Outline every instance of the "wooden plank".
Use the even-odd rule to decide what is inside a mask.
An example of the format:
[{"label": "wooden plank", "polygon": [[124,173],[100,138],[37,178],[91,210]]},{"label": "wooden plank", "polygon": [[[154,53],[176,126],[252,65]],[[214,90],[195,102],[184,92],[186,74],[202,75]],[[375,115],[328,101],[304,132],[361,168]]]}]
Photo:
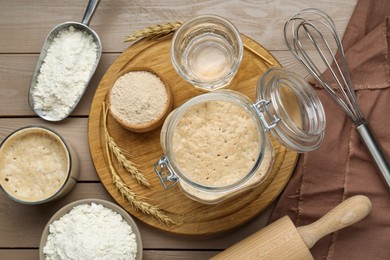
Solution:
[{"label": "wooden plank", "polygon": [[189,250],[183,251],[177,251],[169,250],[165,251],[155,250],[144,250],[143,255],[143,259],[146,260],[161,260],[165,259],[170,260],[168,259],[189,260],[201,260],[208,259],[217,254],[220,251],[193,251]]},{"label": "wooden plank", "polygon": [[[356,0],[341,1],[335,0],[322,1],[290,0],[283,1],[283,4],[276,2],[231,0],[227,3],[216,0],[206,1],[188,1],[174,0],[162,2],[158,0],[145,1],[141,0],[130,1],[126,0],[117,0],[115,1],[101,1],[99,6],[90,24],[91,28],[98,33],[102,41],[104,52],[121,52],[128,46],[122,43],[126,36],[137,30],[146,28],[148,26],[171,21],[184,21],[196,15],[211,13],[223,16],[231,20],[242,33],[263,44],[268,50],[281,50],[286,49],[282,35],[283,23],[295,13],[304,8],[315,7],[323,10],[333,17],[338,28],[343,33],[356,2]],[[0,35],[8,35],[0,38],[0,53],[38,53],[40,50],[47,35],[52,28],[65,21],[81,21],[85,10],[87,1],[70,0],[62,1],[55,1],[45,0],[32,2],[28,0],[2,0],[0,4]]]},{"label": "wooden plank", "polygon": [[[0,248],[38,248],[41,234],[49,218],[59,209],[65,205],[73,201],[86,198],[98,198],[113,201],[104,188],[100,183],[78,183],[72,191],[65,197],[56,201],[42,205],[30,206],[17,203],[7,197],[3,191],[0,191]],[[203,249],[221,250],[226,248],[248,236],[265,226],[272,211],[272,207],[268,207],[262,215],[251,221],[239,228],[236,228],[234,231],[212,236],[188,236],[176,235],[161,231],[140,222],[139,220],[135,219],[140,230],[143,243],[145,249]]]},{"label": "wooden plank", "polygon": [[[0,70],[0,117],[0,141],[12,131],[22,126],[33,124],[45,125],[57,131],[67,139],[79,153],[81,164],[80,180],[93,183],[78,183],[73,191],[64,198],[46,205],[30,206],[13,203],[0,189],[0,259],[37,259],[40,234],[48,218],[60,207],[74,200],[85,198],[111,199],[99,182],[90,159],[87,138],[87,118],[71,118],[59,123],[49,123],[37,118],[25,118],[33,115],[27,103],[27,91],[36,60],[46,36],[54,26],[68,20],[81,21],[88,1],[68,0],[61,1],[43,0],[38,1],[20,0],[1,0],[0,5]],[[286,49],[282,35],[283,24],[292,14],[304,8],[315,7],[322,9],[332,16],[340,33],[342,35],[357,0],[340,1],[336,0],[318,1],[297,0],[275,1],[248,1],[232,0],[227,3],[218,0],[198,1],[190,1],[172,0],[163,2],[159,0],[144,1],[140,0],[118,0],[114,1],[102,1],[90,25],[101,36],[104,54],[101,63],[88,91],[73,115],[86,117],[97,85],[105,72],[119,54],[130,45],[122,42],[126,36],[138,29],[143,29],[148,26],[171,21],[183,21],[198,14],[211,13],[218,14],[231,20],[241,32],[260,43],[276,57],[282,65],[304,76],[307,74],[292,57]],[[180,236],[157,230],[138,221],[145,248],[144,259],[206,259],[216,254],[217,250],[221,250],[254,233],[266,224],[272,211],[271,206],[260,216],[230,232],[208,237]]]},{"label": "wooden plank", "polygon": [[13,131],[21,127],[32,125],[39,125],[48,127],[59,133],[77,152],[80,163],[80,168],[79,181],[97,181],[99,180],[95,172],[95,170],[90,157],[87,134],[87,118],[68,118],[63,121],[55,123],[45,121],[39,118],[0,118],[0,142]]},{"label": "wooden plank", "polygon": [[[163,259],[172,260],[176,259],[181,260],[201,260],[208,259],[218,253],[220,251],[193,251],[187,250],[183,251],[163,250],[144,250],[143,255],[143,260],[165,260]],[[0,249],[0,259],[25,260],[38,259],[39,255],[38,249],[24,249],[20,250],[14,249]]]},{"label": "wooden plank", "polygon": [[267,225],[270,216],[274,207],[274,203],[262,213],[252,220],[245,224],[230,231],[212,235],[204,236],[190,235],[178,235],[158,230],[155,228],[144,224],[137,221],[141,234],[144,246],[144,248],[157,249],[177,249],[182,250],[186,249],[217,250],[223,250],[232,245],[251,235],[262,228]]},{"label": "wooden plank", "polygon": [[[38,54],[0,54],[0,88],[7,88],[7,91],[0,91],[0,117],[31,116],[36,116],[29,106],[28,101],[28,91],[30,84],[30,82]],[[79,104],[73,112],[71,116],[88,116],[92,100],[98,85],[103,76],[119,55],[119,53],[104,53],[102,59],[94,76],[87,90]],[[281,64],[283,66],[297,73],[303,77],[307,77],[308,73],[306,71],[292,55],[289,51],[273,51],[271,52]],[[322,64],[321,60],[316,60],[317,64]]]},{"label": "wooden plank", "polygon": [[[1,89],[7,89],[7,91],[0,91],[0,117],[5,116],[35,116],[35,114],[30,108],[28,102],[28,93],[32,76],[38,56],[38,54],[0,54],[0,85]],[[87,90],[76,109],[73,111],[72,116],[88,116],[90,105],[97,86],[105,72],[117,57],[119,53],[113,53],[111,54],[103,54],[101,61],[95,74],[91,81]]]},{"label": "wooden plank", "polygon": [[0,249],[0,259],[5,259],[20,260],[24,260],[39,259],[39,253],[38,249]]},{"label": "wooden plank", "polygon": [[17,248],[15,247],[27,248],[38,247],[41,234],[47,222],[54,213],[63,206],[73,201],[85,198],[97,198],[110,200],[110,198],[103,187],[100,183],[78,183],[68,195],[56,201],[40,205],[32,206],[17,203],[7,197],[7,196],[2,190],[0,193],[0,243],[1,247],[10,248]]}]

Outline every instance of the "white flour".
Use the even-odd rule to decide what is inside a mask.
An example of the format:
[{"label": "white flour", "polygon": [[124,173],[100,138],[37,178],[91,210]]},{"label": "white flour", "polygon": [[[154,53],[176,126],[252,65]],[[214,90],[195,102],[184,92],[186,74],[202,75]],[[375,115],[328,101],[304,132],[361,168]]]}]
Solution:
[{"label": "white flour", "polygon": [[75,103],[83,93],[84,87],[90,76],[92,70],[97,58],[97,44],[93,41],[93,37],[85,32],[78,30],[71,26],[67,29],[62,30],[54,40],[48,50],[43,62],[37,79],[37,83],[33,91],[34,109],[42,111],[46,116],[57,118],[66,116],[73,107]]},{"label": "white flour", "polygon": [[70,212],[51,224],[49,228],[49,234],[46,245],[43,249],[46,259],[52,260],[57,259],[103,260],[104,259],[110,260],[123,259],[135,259],[137,249],[136,238],[130,225],[123,219],[121,215],[99,204],[92,203],[79,205],[73,208]]}]

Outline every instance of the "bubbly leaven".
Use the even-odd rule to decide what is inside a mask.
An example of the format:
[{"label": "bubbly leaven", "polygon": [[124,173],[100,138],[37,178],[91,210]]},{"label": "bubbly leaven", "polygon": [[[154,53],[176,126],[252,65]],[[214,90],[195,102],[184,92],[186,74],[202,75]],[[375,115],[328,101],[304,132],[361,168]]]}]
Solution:
[{"label": "bubbly leaven", "polygon": [[254,119],[249,113],[239,106],[230,102],[218,101],[210,101],[195,105],[185,113],[178,123],[174,131],[172,145],[173,153],[180,170],[192,181],[205,186],[222,187],[236,183],[245,177],[254,166],[259,156],[261,147],[259,133]]},{"label": "bubbly leaven", "polygon": [[2,145],[0,151],[0,183],[3,189],[12,196],[17,199],[28,202],[32,202],[41,201],[50,197],[58,191],[64,183],[67,177],[69,170],[69,157],[66,148],[60,139],[50,132],[42,129],[29,129],[17,132],[7,139]]}]

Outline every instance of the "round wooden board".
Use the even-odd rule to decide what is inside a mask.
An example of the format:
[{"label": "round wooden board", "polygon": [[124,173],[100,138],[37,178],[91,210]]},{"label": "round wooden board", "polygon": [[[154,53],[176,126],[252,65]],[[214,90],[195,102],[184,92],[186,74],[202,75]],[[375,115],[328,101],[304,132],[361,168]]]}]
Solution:
[{"label": "round wooden board", "polygon": [[[297,153],[288,150],[271,138],[276,155],[276,159],[272,170],[266,181],[252,190],[235,198],[213,205],[207,205],[196,202],[186,197],[181,191],[178,185],[168,190],[164,189],[153,169],[154,165],[163,154],[160,144],[159,138],[161,127],[151,132],[141,134],[128,131],[119,125],[110,115],[107,119],[108,131],[115,141],[130,154],[128,158],[138,165],[141,172],[147,177],[151,184],[151,188],[145,188],[132,179],[129,174],[114,163],[114,165],[122,178],[129,187],[144,200],[164,211],[177,224],[167,225],[150,216],[135,210],[131,205],[117,190],[112,181],[112,176],[109,169],[105,147],[102,106],[106,99],[107,90],[113,85],[120,71],[143,67],[154,71],[168,83],[173,93],[173,107],[176,108],[192,97],[201,93],[179,77],[173,68],[170,61],[170,48],[171,36],[150,40],[142,40],[129,47],[110,67],[99,84],[92,103],[89,117],[88,136],[91,156],[97,173],[102,183],[117,203],[135,217],[144,222],[159,229],[178,234],[200,235],[216,233],[232,229],[246,222],[263,211],[280,193],[288,181],[295,166],[298,157]],[[255,101],[255,88],[258,78],[270,67],[258,54],[273,62],[275,66],[280,66],[279,62],[259,44],[245,36],[242,36],[245,47],[243,59],[240,69],[228,88],[243,93]]]}]

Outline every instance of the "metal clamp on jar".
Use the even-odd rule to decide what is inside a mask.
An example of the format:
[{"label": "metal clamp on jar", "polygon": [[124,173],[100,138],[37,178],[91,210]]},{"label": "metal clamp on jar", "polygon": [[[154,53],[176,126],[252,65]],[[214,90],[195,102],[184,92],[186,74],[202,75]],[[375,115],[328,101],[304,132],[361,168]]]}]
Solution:
[{"label": "metal clamp on jar", "polygon": [[273,147],[267,134],[268,131],[284,146],[298,152],[306,152],[318,148],[324,136],[325,122],[325,115],[321,102],[312,88],[300,76],[281,68],[271,68],[258,80],[256,91],[257,101],[253,104],[250,99],[241,93],[229,90],[219,90],[194,97],[172,112],[166,120],[163,126],[160,139],[162,148],[165,154],[155,165],[155,170],[163,185],[167,189],[178,183],[185,194],[189,197],[197,201],[208,204],[217,203],[254,187],[264,181],[273,165],[274,155]]}]

